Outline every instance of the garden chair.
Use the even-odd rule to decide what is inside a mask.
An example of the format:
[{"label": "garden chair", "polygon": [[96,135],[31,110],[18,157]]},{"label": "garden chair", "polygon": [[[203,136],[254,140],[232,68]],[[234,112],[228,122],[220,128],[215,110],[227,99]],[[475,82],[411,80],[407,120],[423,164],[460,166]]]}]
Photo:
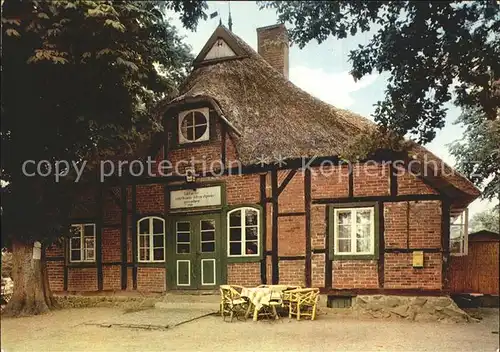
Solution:
[{"label": "garden chair", "polygon": [[232,322],[234,316],[238,318],[242,316],[245,317],[245,313],[247,308],[247,303],[246,299],[242,298],[241,295],[242,286],[234,285],[221,285],[220,288],[221,299],[220,308],[221,315],[225,321],[226,316],[230,316],[230,321]]},{"label": "garden chair", "polygon": [[315,319],[316,315],[317,304],[319,296],[319,288],[306,288],[304,289],[298,289],[286,291],[286,298],[288,303],[289,309],[289,318],[291,319],[293,314],[297,317],[297,321],[301,319],[301,317],[309,316],[313,320]]}]

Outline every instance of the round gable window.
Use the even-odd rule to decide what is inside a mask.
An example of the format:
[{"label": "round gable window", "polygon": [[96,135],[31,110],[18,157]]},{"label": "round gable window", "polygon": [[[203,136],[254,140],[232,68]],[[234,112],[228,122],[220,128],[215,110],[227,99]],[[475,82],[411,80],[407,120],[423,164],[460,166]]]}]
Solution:
[{"label": "round gable window", "polygon": [[206,116],[203,112],[199,111],[190,111],[185,114],[182,118],[180,122],[181,142],[191,142],[208,140],[208,120]]}]

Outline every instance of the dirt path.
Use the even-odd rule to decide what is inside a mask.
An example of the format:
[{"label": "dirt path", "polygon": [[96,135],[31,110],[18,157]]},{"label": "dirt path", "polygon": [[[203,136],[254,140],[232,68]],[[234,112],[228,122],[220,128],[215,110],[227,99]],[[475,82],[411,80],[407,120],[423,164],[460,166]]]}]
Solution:
[{"label": "dirt path", "polygon": [[480,351],[495,352],[498,347],[498,331],[498,310],[489,310],[487,316],[480,323],[468,324],[419,323],[403,321],[359,320],[336,316],[323,316],[316,321],[289,322],[287,317],[280,322],[243,322],[223,323],[220,317],[214,316],[205,317],[167,330],[148,330],[113,327],[106,328],[85,324],[112,318],[116,320],[123,311],[111,308],[94,308],[62,310],[41,316],[15,319],[2,319],[2,348],[5,352],[26,351],[171,351],[209,351],[229,349],[235,351],[454,351]]}]

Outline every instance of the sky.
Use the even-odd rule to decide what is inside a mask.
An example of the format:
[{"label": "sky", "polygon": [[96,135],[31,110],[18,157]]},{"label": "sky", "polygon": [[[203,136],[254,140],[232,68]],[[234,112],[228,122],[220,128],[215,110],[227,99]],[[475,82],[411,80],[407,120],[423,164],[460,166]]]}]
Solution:
[{"label": "sky", "polygon": [[[355,83],[349,72],[351,67],[348,58],[349,52],[360,44],[367,44],[371,37],[370,33],[361,33],[355,36],[340,40],[335,38],[330,38],[319,45],[313,40],[301,50],[297,45],[291,45],[289,53],[289,79],[295,84],[312,95],[337,107],[350,110],[373,120],[371,116],[375,109],[374,105],[377,101],[382,100],[387,82],[387,75],[371,74]],[[275,11],[271,9],[260,10],[256,3],[252,1],[231,1],[231,13],[233,24],[232,31],[257,51],[257,28],[277,23],[277,16]],[[185,42],[191,46],[193,54],[197,55],[219,23],[219,18],[227,27],[229,8],[228,1],[209,1],[208,14],[218,11],[219,16],[199,23],[195,32],[184,29],[180,21],[175,14],[171,13],[172,22],[185,37]],[[448,144],[462,137],[462,126],[454,124],[460,113],[458,108],[449,104],[445,127],[438,132],[434,140],[425,147],[438,156],[448,164],[453,166],[455,161],[448,151]],[[492,202],[477,200],[469,206],[469,216],[493,206]]]}]

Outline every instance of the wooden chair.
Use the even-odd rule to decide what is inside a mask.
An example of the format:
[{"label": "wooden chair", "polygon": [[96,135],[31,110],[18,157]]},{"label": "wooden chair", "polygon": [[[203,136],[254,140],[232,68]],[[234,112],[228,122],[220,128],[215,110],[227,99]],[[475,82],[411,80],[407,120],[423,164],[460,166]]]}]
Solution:
[{"label": "wooden chair", "polygon": [[307,316],[311,317],[311,320],[314,320],[316,316],[317,303],[319,298],[319,288],[306,288],[304,289],[298,289],[286,291],[286,298],[288,303],[289,309],[289,318],[291,319],[294,314],[299,321],[301,317]]},{"label": "wooden chair", "polygon": [[247,308],[247,300],[241,297],[241,291],[244,287],[237,285],[220,285],[220,292],[221,296],[220,311],[224,321],[225,321],[226,316],[230,316],[230,321],[232,322],[234,315],[238,318],[242,316],[245,317],[245,313]]}]

